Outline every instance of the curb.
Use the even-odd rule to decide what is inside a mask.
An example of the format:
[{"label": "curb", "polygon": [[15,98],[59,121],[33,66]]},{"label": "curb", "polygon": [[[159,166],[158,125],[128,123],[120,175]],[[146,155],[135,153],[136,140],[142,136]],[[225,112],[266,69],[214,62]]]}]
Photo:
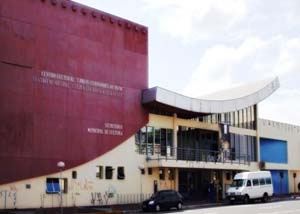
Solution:
[{"label": "curb", "polygon": [[[200,204],[190,205],[185,205],[183,206],[183,210],[187,210],[203,208],[218,207],[229,205],[229,204],[225,202],[222,202],[217,204],[215,203]],[[300,197],[295,197],[297,198],[291,197],[287,197],[289,198],[272,198],[274,199],[270,200],[270,203],[283,201],[287,201],[300,200]],[[141,213],[142,211],[141,209],[137,209],[135,210],[119,210],[115,212],[113,211],[108,213]]]}]

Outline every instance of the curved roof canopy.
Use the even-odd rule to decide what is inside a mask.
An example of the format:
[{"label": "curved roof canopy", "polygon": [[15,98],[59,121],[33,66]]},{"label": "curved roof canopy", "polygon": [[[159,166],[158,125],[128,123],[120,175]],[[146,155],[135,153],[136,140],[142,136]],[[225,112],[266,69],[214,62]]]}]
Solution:
[{"label": "curved roof canopy", "polygon": [[142,104],[150,106],[163,107],[164,110],[168,109],[174,112],[181,111],[192,114],[201,114],[222,113],[236,111],[256,104],[263,100],[269,96],[280,87],[279,80],[277,76],[276,78],[268,79],[226,90],[199,98],[193,98],[189,97],[158,87],[147,89],[143,91],[142,100]]}]

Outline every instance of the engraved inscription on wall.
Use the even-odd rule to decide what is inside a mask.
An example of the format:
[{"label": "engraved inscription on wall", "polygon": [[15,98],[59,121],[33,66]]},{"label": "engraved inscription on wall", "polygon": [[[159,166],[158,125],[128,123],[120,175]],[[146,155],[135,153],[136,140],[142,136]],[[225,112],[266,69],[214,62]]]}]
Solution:
[{"label": "engraved inscription on wall", "polygon": [[89,128],[87,129],[88,133],[95,134],[106,135],[119,136],[123,136],[123,126],[122,124],[112,123],[106,123],[108,122],[104,123],[104,128]]},{"label": "engraved inscription on wall", "polygon": [[48,85],[66,88],[70,89],[74,89],[82,91],[100,94],[112,96],[122,96],[123,94],[123,87],[115,84],[113,84],[86,79],[74,76],[57,73],[52,72],[48,71],[41,71],[39,76],[34,76],[32,81],[37,82],[46,85]]}]

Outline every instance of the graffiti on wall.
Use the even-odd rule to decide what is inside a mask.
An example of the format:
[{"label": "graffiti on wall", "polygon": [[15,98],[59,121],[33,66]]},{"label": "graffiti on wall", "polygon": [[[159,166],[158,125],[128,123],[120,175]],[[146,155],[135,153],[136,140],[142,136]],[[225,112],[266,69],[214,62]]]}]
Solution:
[{"label": "graffiti on wall", "polygon": [[117,192],[115,187],[111,185],[109,185],[106,191],[102,192],[91,192],[91,204],[94,205],[108,205],[110,200],[114,198],[116,196]]},{"label": "graffiti on wall", "polygon": [[17,200],[17,193],[16,191],[4,190],[0,190],[0,198],[4,200],[3,208],[6,209],[9,204],[12,204],[13,208],[16,208]]},{"label": "graffiti on wall", "polygon": [[81,194],[79,193],[72,193],[71,196],[72,205],[75,207],[76,206],[77,196]]},{"label": "graffiti on wall", "polygon": [[70,190],[73,191],[92,191],[93,189],[94,182],[90,180],[86,179],[82,180],[78,180],[80,181],[72,180],[71,181],[69,187]]}]

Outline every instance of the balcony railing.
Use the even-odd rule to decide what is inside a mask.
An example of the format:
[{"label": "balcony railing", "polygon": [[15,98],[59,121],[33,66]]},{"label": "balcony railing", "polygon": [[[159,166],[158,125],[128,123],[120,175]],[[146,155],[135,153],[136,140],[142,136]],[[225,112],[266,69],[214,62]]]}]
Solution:
[{"label": "balcony railing", "polygon": [[180,147],[169,147],[171,146],[163,147],[159,146],[161,145],[149,146],[145,147],[139,150],[139,153],[147,155],[147,160],[183,160],[188,161],[205,162],[222,163],[226,163],[245,164],[250,165],[250,155],[245,155],[225,150],[221,151],[209,150],[199,149]]}]

